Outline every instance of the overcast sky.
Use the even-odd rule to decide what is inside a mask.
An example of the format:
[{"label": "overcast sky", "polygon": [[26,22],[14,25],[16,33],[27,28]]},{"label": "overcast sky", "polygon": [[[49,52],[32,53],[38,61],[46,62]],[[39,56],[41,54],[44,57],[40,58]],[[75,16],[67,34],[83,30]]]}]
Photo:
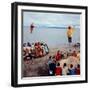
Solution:
[{"label": "overcast sky", "polygon": [[24,26],[30,26],[31,23],[35,23],[33,24],[38,27],[39,26],[50,26],[48,27],[53,26],[61,27],[69,25],[80,25],[80,14],[74,14],[60,13],[52,13],[38,12],[32,12],[28,11],[26,12],[27,11],[23,12],[23,22]]}]

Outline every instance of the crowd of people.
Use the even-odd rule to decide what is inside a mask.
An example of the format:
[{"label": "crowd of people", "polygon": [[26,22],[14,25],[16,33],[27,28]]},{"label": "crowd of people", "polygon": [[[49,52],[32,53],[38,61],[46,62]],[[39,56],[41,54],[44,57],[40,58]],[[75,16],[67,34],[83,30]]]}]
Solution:
[{"label": "crowd of people", "polygon": [[71,53],[67,52],[67,56],[65,52],[63,55],[63,52],[57,51],[57,53],[53,56],[49,56],[49,58],[47,64],[49,68],[49,74],[50,76],[59,75],[61,76],[66,75],[80,75],[80,64],[77,63],[77,64],[74,68],[73,64],[69,63],[71,64],[63,63],[63,66],[61,66],[60,61],[61,61],[65,58],[68,58],[69,56],[76,57],[79,61],[80,59],[80,51],[76,52],[76,51],[71,52],[73,53],[69,52]]},{"label": "crowd of people", "polygon": [[[46,64],[48,68],[48,75],[51,76],[55,76],[60,75],[58,76],[69,75],[80,75],[80,65],[78,62],[76,66],[75,66],[71,63],[67,64],[69,63],[65,62],[64,61],[63,65],[60,65],[63,63],[59,63],[61,62],[65,59],[69,58],[70,56],[73,57],[77,58],[79,62],[80,60],[80,51],[74,51],[76,50],[72,51],[73,50],[66,51],[62,51],[58,50],[53,56],[47,55],[49,56],[47,61],[46,59]],[[24,61],[28,61],[36,58],[43,57],[49,53],[49,49],[47,45],[47,44],[39,42],[33,43],[32,44],[28,42],[26,43],[24,43],[23,46],[23,59]]]},{"label": "crowd of people", "polygon": [[49,53],[49,49],[47,45],[47,44],[39,42],[34,43],[30,44],[28,41],[28,43],[24,43],[23,46],[23,59],[26,60],[33,60],[31,59],[36,58],[44,56],[48,54]]}]

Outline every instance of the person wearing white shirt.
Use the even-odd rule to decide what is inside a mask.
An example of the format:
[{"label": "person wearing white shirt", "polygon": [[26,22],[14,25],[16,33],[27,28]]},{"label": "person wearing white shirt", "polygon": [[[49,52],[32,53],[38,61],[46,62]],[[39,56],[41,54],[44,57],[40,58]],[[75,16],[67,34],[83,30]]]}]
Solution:
[{"label": "person wearing white shirt", "polygon": [[62,75],[67,75],[69,72],[68,68],[66,63],[64,63],[62,71]]}]

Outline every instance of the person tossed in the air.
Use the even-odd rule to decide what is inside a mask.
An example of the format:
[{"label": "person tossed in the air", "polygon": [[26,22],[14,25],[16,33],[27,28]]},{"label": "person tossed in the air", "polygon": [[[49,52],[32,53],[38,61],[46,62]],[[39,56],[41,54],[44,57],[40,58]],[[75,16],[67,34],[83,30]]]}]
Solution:
[{"label": "person tossed in the air", "polygon": [[30,32],[32,33],[34,29],[34,27],[35,27],[33,23],[30,25]]}]

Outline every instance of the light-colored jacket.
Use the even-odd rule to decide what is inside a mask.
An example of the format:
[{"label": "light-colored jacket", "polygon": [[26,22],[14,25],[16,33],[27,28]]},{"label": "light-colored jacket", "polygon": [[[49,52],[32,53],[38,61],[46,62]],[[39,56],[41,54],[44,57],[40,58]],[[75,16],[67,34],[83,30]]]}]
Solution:
[{"label": "light-colored jacket", "polygon": [[62,75],[67,75],[69,73],[68,68],[67,66],[63,68],[62,71]]},{"label": "light-colored jacket", "polygon": [[68,37],[72,37],[74,30],[73,28],[67,30],[67,35]]}]

